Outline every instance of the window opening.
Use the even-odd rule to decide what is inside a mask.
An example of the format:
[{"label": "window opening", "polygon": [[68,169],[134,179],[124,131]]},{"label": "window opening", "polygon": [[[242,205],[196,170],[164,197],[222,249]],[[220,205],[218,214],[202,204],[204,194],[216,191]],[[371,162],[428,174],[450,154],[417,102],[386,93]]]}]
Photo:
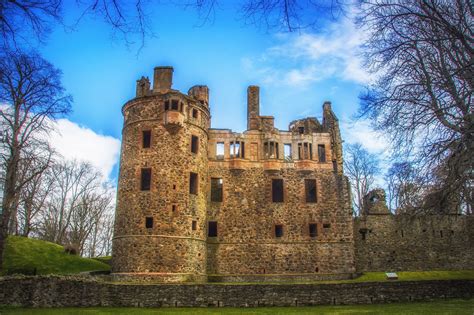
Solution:
[{"label": "window opening", "polygon": [[142,132],[142,147],[145,148],[150,148],[151,144],[151,131],[149,130],[147,130]]},{"label": "window opening", "polygon": [[198,174],[196,173],[191,172],[190,175],[190,188],[189,190],[190,194],[197,194],[198,192]]},{"label": "window opening", "polygon": [[292,148],[291,144],[284,144],[284,157],[285,161],[292,161]]},{"label": "window opening", "polygon": [[281,238],[283,235],[283,225],[278,224],[274,226],[276,227],[275,228],[274,230],[276,239],[277,238]]},{"label": "window opening", "polygon": [[141,171],[141,184],[140,188],[142,191],[146,191],[150,190],[151,186],[151,169],[149,168],[142,168]]},{"label": "window opening", "polygon": [[325,145],[323,144],[319,144],[318,147],[318,156],[319,162],[326,162],[326,158]]},{"label": "window opening", "polygon": [[278,142],[270,141],[266,141],[268,142],[264,142],[264,154],[266,159],[278,159],[279,157],[279,146]]},{"label": "window opening", "polygon": [[222,202],[223,198],[223,179],[221,178],[211,178],[211,201],[214,202]]},{"label": "window opening", "polygon": [[245,157],[244,150],[245,146],[244,142],[240,141],[234,141],[230,142],[230,157],[233,158],[243,158]]},{"label": "window opening", "polygon": [[208,237],[217,237],[218,230],[217,229],[217,222],[215,221],[209,221],[208,224]]},{"label": "window opening", "polygon": [[313,238],[317,237],[317,224],[313,223],[310,223],[309,226],[309,235],[312,239]]},{"label": "window opening", "polygon": [[194,153],[198,153],[199,143],[199,138],[196,136],[192,135],[191,138],[191,152]]},{"label": "window opening", "polygon": [[307,142],[301,142],[303,143],[298,143],[298,157],[301,161],[303,159],[307,160],[311,160],[312,158],[312,144]]},{"label": "window opening", "polygon": [[317,202],[317,198],[316,181],[315,179],[305,179],[305,190],[306,202],[309,203],[313,203]]},{"label": "window opening", "polygon": [[145,223],[145,227],[148,229],[154,228],[153,227],[153,217],[146,217]]},{"label": "window opening", "polygon": [[283,202],[284,200],[283,180],[284,179],[272,179],[272,201],[275,202]]},{"label": "window opening", "polygon": [[216,145],[216,159],[224,160],[224,142],[217,142]]},{"label": "window opening", "polygon": [[179,109],[179,104],[178,100],[172,100],[171,103],[171,110],[175,110],[178,111]]}]

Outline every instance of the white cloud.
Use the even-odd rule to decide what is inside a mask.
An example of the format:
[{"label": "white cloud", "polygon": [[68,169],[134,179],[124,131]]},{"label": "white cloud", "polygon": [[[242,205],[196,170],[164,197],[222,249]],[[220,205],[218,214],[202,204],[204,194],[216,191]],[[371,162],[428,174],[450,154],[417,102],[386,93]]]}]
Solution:
[{"label": "white cloud", "polygon": [[95,167],[101,171],[103,175],[109,177],[114,166],[118,162],[120,150],[120,140],[110,136],[101,135],[88,128],[79,125],[66,119],[58,119],[56,123],[57,132],[52,132],[50,140],[54,149],[66,159],[90,162]]},{"label": "white cloud", "polygon": [[353,122],[346,120],[342,120],[340,123],[342,133],[342,137],[346,143],[352,144],[355,143],[359,143],[366,149],[371,153],[380,154],[383,158],[388,153],[389,145],[386,137],[382,134],[372,129],[369,121],[365,120],[361,120]]},{"label": "white cloud", "polygon": [[331,24],[320,33],[316,34],[309,33],[297,34],[279,34],[275,39],[280,43],[268,49],[260,56],[256,58],[246,58],[241,61],[247,71],[261,78],[264,83],[271,83],[296,87],[304,87],[314,82],[328,78],[335,77],[359,83],[366,83],[371,81],[371,76],[362,65],[360,54],[360,47],[364,40],[366,35],[362,30],[356,28],[353,19],[354,13],[349,16]]}]

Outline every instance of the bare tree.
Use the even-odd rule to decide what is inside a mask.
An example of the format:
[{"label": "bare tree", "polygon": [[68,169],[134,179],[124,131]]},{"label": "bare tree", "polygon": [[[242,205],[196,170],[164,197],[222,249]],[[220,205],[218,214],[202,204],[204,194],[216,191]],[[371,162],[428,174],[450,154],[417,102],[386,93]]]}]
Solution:
[{"label": "bare tree", "polygon": [[396,157],[403,161],[410,155],[420,176],[431,181],[432,190],[436,190],[440,204],[450,204],[450,201],[461,198],[472,207],[473,203],[474,161],[474,115],[473,111],[474,55],[473,7],[470,0],[424,0],[406,1],[384,0],[361,0],[362,13],[359,22],[362,27],[371,34],[365,46],[367,65],[380,76],[376,83],[371,86],[366,94],[362,96],[361,116],[371,118],[376,128],[388,134],[396,151]]},{"label": "bare tree", "polygon": [[[318,23],[326,17],[335,17],[343,14],[350,0],[241,0],[236,8],[246,23],[256,26],[262,26],[268,30],[273,29],[280,31],[294,31],[306,28],[316,28],[321,27]],[[45,41],[51,30],[52,26],[63,23],[64,0],[5,0],[0,2],[0,32],[2,36],[4,47],[20,44],[31,44],[33,36],[41,43]],[[101,19],[106,23],[111,26],[112,34],[123,39],[130,45],[134,36],[138,36],[142,47],[146,36],[152,35],[150,11],[155,7],[163,4],[157,1],[134,0],[130,1],[120,0],[76,0],[75,3],[81,13],[76,18],[76,25],[86,16],[93,16]],[[203,23],[212,20],[217,10],[224,1],[214,0],[174,0],[170,2],[181,7],[191,8],[197,11],[200,19]],[[72,0],[69,5],[73,5]]]},{"label": "bare tree", "polygon": [[79,213],[84,207],[81,203],[86,202],[85,198],[98,187],[98,180],[100,176],[92,167],[91,164],[65,161],[60,161],[53,166],[51,175],[55,178],[55,184],[50,190],[45,209],[41,214],[41,221],[38,233],[42,239],[64,245],[68,244],[72,219],[78,219]]},{"label": "bare tree", "polygon": [[363,198],[373,187],[375,181],[375,177],[379,172],[379,162],[377,156],[368,152],[359,142],[355,144],[349,144],[345,149],[345,154],[344,165],[345,173],[348,177],[352,188],[352,201],[355,208],[355,215],[359,215],[363,206]]},{"label": "bare tree", "polygon": [[70,228],[68,232],[68,242],[78,249],[80,254],[84,254],[85,249],[87,243],[87,249],[89,256],[93,256],[96,252],[98,248],[98,236],[107,211],[110,209],[114,195],[110,194],[105,187],[100,187],[101,182],[97,179],[95,185],[91,185],[88,190],[83,192],[79,205],[73,209],[71,220]]},{"label": "bare tree", "polygon": [[48,193],[54,182],[54,178],[47,174],[53,162],[53,158],[54,152],[47,142],[39,142],[31,151],[26,151],[23,155],[19,169],[19,182],[25,182],[17,197],[18,199],[17,205],[14,209],[11,216],[11,220],[10,233],[28,237],[34,228],[36,221],[34,220],[38,213],[44,206]]},{"label": "bare tree", "polygon": [[70,112],[71,97],[65,94],[60,82],[61,73],[48,62],[34,52],[27,55],[20,52],[3,51],[0,57],[0,104],[6,104],[0,112],[0,122],[3,136],[0,153],[1,162],[5,170],[5,177],[3,183],[2,208],[0,224],[0,267],[2,261],[4,244],[9,228],[9,224],[15,212],[20,192],[26,184],[46,168],[46,164],[23,178],[19,178],[21,161],[26,158],[26,152],[34,152],[33,148],[41,146],[45,135],[50,130],[46,121]]},{"label": "bare tree", "polygon": [[389,169],[386,175],[386,180],[388,191],[388,204],[392,212],[399,213],[406,213],[415,214],[419,212],[423,202],[423,197],[426,191],[426,186],[422,178],[419,178],[411,162],[395,162]]},{"label": "bare tree", "polygon": [[98,201],[96,206],[99,211],[94,212],[96,215],[92,217],[92,227],[91,232],[85,241],[85,245],[82,254],[90,257],[105,256],[109,256],[111,253],[111,243],[113,234],[114,212],[114,202],[115,194],[111,188],[107,186],[103,186],[104,191],[101,193],[101,197]]}]

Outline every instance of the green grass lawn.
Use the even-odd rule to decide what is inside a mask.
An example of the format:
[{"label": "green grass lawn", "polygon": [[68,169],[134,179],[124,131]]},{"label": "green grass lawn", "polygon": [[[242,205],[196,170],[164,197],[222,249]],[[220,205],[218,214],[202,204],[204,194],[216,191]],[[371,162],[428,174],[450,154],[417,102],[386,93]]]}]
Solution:
[{"label": "green grass lawn", "polygon": [[9,236],[6,243],[6,248],[3,266],[3,274],[10,274],[15,272],[15,270],[32,270],[36,268],[37,274],[72,274],[85,271],[102,270],[110,270],[110,266],[94,259],[82,258],[78,256],[65,253],[62,246],[52,243],[34,239],[16,236]]},{"label": "green grass lawn", "polygon": [[441,301],[416,303],[369,305],[337,306],[295,307],[281,308],[283,307],[263,308],[160,308],[83,308],[64,308],[50,309],[0,308],[0,314],[4,315],[8,314],[43,315],[47,314],[56,315],[65,315],[82,314],[86,315],[107,314],[113,315],[128,314],[164,314],[226,314],[230,315],[245,314],[269,314],[273,315],[282,314],[387,314],[427,314],[431,315],[446,314],[453,314],[460,315],[467,314],[472,315],[474,312],[474,300],[445,300]]},{"label": "green grass lawn", "polygon": [[[474,270],[462,270],[460,271],[412,271],[396,272],[399,278],[398,281],[407,281],[430,280],[474,280]],[[350,280],[350,282],[355,282],[392,281],[394,280],[387,280],[384,272],[367,272],[360,277]]]}]

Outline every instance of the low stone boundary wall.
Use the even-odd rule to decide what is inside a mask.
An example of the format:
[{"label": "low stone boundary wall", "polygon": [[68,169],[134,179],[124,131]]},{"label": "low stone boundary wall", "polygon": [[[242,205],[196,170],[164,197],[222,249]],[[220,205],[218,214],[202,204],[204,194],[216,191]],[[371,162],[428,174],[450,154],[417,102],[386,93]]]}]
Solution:
[{"label": "low stone boundary wall", "polygon": [[108,283],[75,277],[37,276],[11,277],[0,278],[0,304],[30,307],[90,307],[94,306],[139,307],[223,307],[227,306],[240,307],[267,306],[301,306],[339,304],[360,304],[422,301],[447,298],[464,298],[469,299],[474,297],[474,280],[407,281],[354,283],[326,284],[257,284],[253,285],[227,284],[122,284]]}]

